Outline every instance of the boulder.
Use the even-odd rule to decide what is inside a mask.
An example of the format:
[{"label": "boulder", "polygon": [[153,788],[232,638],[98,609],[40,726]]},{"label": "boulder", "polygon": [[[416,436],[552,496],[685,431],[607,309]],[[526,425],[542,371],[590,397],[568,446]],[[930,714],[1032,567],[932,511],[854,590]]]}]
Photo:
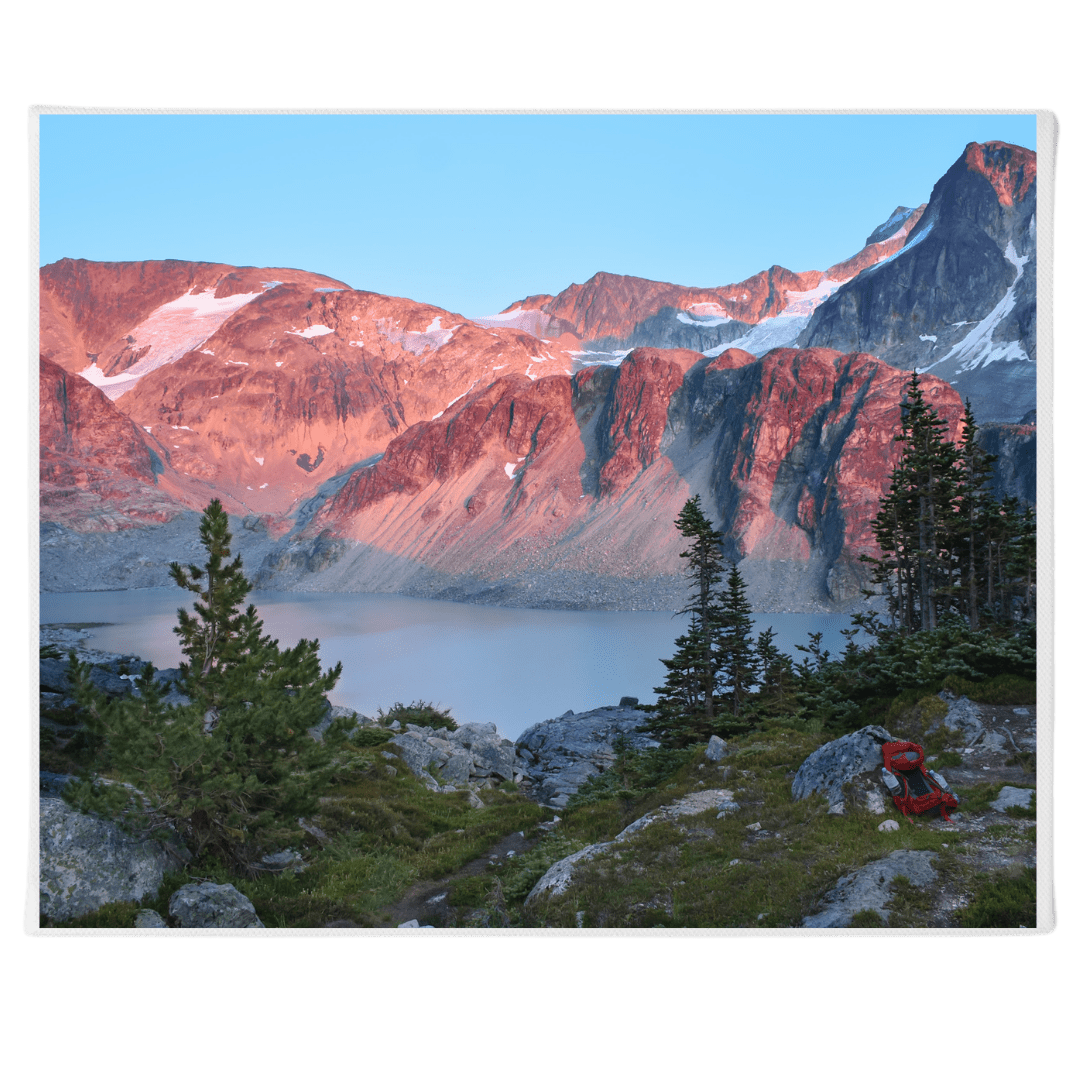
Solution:
[{"label": "boulder", "polygon": [[650,715],[636,708],[614,706],[597,709],[583,714],[567,713],[555,719],[546,720],[527,729],[516,742],[519,756],[528,763],[521,771],[533,782],[535,795],[541,803],[558,808],[565,807],[569,799],[588,778],[608,768],[616,759],[614,743],[620,736],[625,738],[631,748],[640,750],[660,745],[640,728]]},{"label": "boulder", "polygon": [[169,914],[182,928],[263,928],[251,901],[232,885],[203,882],[183,886],[169,897]]},{"label": "boulder", "polygon": [[708,760],[716,762],[722,759],[728,753],[726,741],[713,734],[710,739],[706,749],[705,755]]},{"label": "boulder", "polygon": [[931,865],[935,852],[898,850],[880,860],[867,864],[854,873],[841,878],[823,899],[823,911],[803,918],[802,926],[809,928],[836,928],[849,926],[855,912],[869,909],[877,911],[884,921],[888,922],[888,912],[885,906],[890,900],[890,884],[897,875],[905,875],[914,886],[925,888],[935,880],[937,872]]},{"label": "boulder", "polygon": [[894,819],[887,819],[878,826],[878,832],[885,832],[898,831],[900,827],[898,822]]},{"label": "boulder", "polygon": [[180,869],[183,864],[180,857],[154,840],[136,840],[123,833],[115,823],[78,812],[60,798],[45,796],[40,799],[40,894],[42,915],[56,921],[64,921],[84,915],[110,902],[141,900],[146,894],[156,894],[166,872]]},{"label": "boulder", "polygon": [[1002,813],[1006,812],[1009,807],[1030,808],[1036,790],[1028,788],[1018,788],[1011,786],[1004,786],[1000,791],[998,797],[989,805],[995,810]]},{"label": "boulder", "polygon": [[302,855],[298,851],[287,849],[263,856],[259,864],[260,868],[269,871],[279,872],[289,869],[297,871],[304,869],[305,865]]},{"label": "boulder", "polygon": [[943,690],[939,695],[948,705],[946,716],[933,722],[928,729],[928,735],[942,727],[949,731],[962,735],[966,746],[972,746],[983,732],[984,726],[980,718],[980,712],[977,705],[964,696],[955,698]]},{"label": "boulder", "polygon": [[823,794],[827,799],[831,812],[842,813],[844,809],[844,785],[854,782],[861,790],[861,800],[866,801],[875,790],[881,791],[879,776],[883,765],[882,744],[897,741],[887,730],[880,726],[868,726],[829,742],[808,756],[800,767],[792,783],[792,797],[797,800],[804,799],[816,793]]},{"label": "boulder", "polygon": [[145,908],[137,912],[134,921],[134,927],[139,929],[158,928],[166,928],[167,924],[160,914],[156,910]]}]

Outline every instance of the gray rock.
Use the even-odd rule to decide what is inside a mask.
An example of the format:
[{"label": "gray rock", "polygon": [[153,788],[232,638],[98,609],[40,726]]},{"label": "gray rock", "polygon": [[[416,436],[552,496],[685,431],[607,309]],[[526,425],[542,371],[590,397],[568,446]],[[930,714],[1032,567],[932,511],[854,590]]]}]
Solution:
[{"label": "gray rock", "polygon": [[219,884],[204,882],[185,885],[170,897],[169,914],[182,928],[263,928],[250,900],[230,884]]},{"label": "gray rock", "polygon": [[728,751],[726,742],[718,736],[712,735],[707,746],[705,755],[708,760],[715,762],[719,761],[726,755]]},{"label": "gray rock", "polygon": [[59,796],[66,785],[76,778],[69,774],[59,774],[43,771],[39,773],[39,789],[41,794]]},{"label": "gray rock", "polygon": [[634,708],[638,706],[640,700],[636,697],[630,696],[624,696],[620,698],[619,705],[620,708]]},{"label": "gray rock", "polygon": [[997,732],[988,731],[984,733],[979,745],[980,750],[996,753],[1003,753],[1007,751],[1006,736]]},{"label": "gray rock", "polygon": [[452,732],[409,724],[404,732],[394,736],[391,742],[398,750],[398,755],[423,783],[433,782],[431,768],[438,770],[443,782],[442,787],[451,789],[482,780],[511,780],[523,767],[517,756],[513,743],[500,737],[494,724],[467,724]]},{"label": "gray rock", "polygon": [[419,928],[420,926],[419,922],[415,919],[411,919],[400,924],[398,924],[398,928]]},{"label": "gray rock", "polygon": [[875,788],[871,788],[866,794],[865,799],[865,805],[867,810],[871,813],[878,815],[884,814],[887,810],[884,797],[881,791]]},{"label": "gray rock", "polygon": [[1026,708],[1018,707],[1013,709],[1014,715],[1025,716],[1030,715],[1030,711]]},{"label": "gray rock", "polygon": [[281,851],[266,855],[260,861],[260,867],[265,870],[281,872],[287,869],[302,870],[305,866],[302,855],[297,851],[290,849]]},{"label": "gray rock", "polygon": [[981,720],[978,706],[965,697],[953,698],[943,691],[939,696],[948,704],[948,710],[945,717],[935,721],[928,727],[928,733],[932,733],[942,727],[949,731],[962,734],[967,746],[972,746],[983,732],[984,726]]},{"label": "gray rock", "polygon": [[1035,793],[1034,789],[1024,789],[1011,786],[1003,786],[996,800],[990,804],[992,808],[999,812],[1005,813],[1009,807],[1027,808],[1031,806]]},{"label": "gray rock", "polygon": [[167,924],[160,914],[156,910],[145,908],[137,912],[134,921],[135,928],[143,929],[156,928],[166,928]]},{"label": "gray rock", "polygon": [[864,866],[854,873],[841,878],[824,899],[824,909],[819,913],[805,917],[802,926],[814,928],[835,928],[849,926],[853,915],[858,911],[870,909],[877,911],[884,921],[888,922],[888,912],[885,907],[890,899],[889,885],[896,876],[905,875],[914,886],[925,888],[935,880],[937,873],[931,864],[936,853],[929,851],[914,851],[900,850]]},{"label": "gray rock", "polygon": [[828,801],[831,812],[842,813],[844,806],[843,786],[859,777],[863,783],[864,791],[872,790],[883,763],[881,745],[897,740],[882,726],[868,726],[827,743],[809,755],[800,767],[792,783],[792,795],[795,800],[805,799],[815,793],[824,794]]},{"label": "gray rock", "polygon": [[630,747],[639,750],[659,746],[658,742],[639,729],[650,715],[637,709],[614,706],[579,714],[569,712],[558,718],[544,721],[526,730],[517,741],[518,753],[527,750],[536,760],[525,770],[535,784],[534,795],[541,803],[561,809],[586,780],[607,768],[616,760],[614,743],[620,736],[625,737]]},{"label": "gray rock", "polygon": [[588,846],[552,865],[539,880],[524,900],[527,907],[546,894],[552,896],[557,896],[566,891],[572,880],[574,867],[580,862],[590,860],[613,846],[613,840]]},{"label": "gray rock", "polygon": [[153,840],[138,841],[124,834],[116,824],[76,811],[60,798],[46,796],[40,799],[40,882],[41,914],[56,921],[65,921],[88,913],[110,902],[141,900],[145,895],[156,893],[166,872],[181,869],[181,858]]},{"label": "gray rock", "polygon": [[897,821],[893,819],[887,819],[878,826],[878,832],[885,832],[898,831],[900,827]]}]

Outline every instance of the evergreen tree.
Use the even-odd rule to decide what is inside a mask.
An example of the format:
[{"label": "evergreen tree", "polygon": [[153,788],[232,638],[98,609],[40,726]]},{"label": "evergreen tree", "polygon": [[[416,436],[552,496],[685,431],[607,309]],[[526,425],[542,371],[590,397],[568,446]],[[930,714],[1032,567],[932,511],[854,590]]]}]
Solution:
[{"label": "evergreen tree", "polygon": [[287,650],[267,636],[253,606],[239,610],[252,586],[242,574],[239,558],[228,563],[231,539],[226,515],[216,499],[204,513],[199,533],[208,558],[204,567],[173,568],[174,581],[199,594],[193,617],[181,608],[176,629],[189,662],[181,665],[181,685],[191,704],[164,705],[148,664],[130,697],[107,699],[90,684],[88,667],[72,660],[71,678],[91,732],[101,741],[108,781],[91,777],[65,791],[75,806],[115,816],[137,835],[172,832],[195,854],[213,853],[234,869],[253,871],[260,855],[304,837],[296,819],[317,809],[319,796],[329,783],[335,751],[348,726],[337,720],[318,742],[307,733],[326,715],[325,694],[338,682],[341,664],[323,673],[318,656],[318,641],[303,640]]},{"label": "evergreen tree", "polygon": [[875,565],[874,580],[884,586],[892,616],[904,630],[933,629],[954,603],[956,566],[951,543],[957,496],[959,452],[946,437],[946,424],[926,402],[915,371],[901,407],[901,429],[895,439],[902,444],[901,457],[890,478],[890,489],[882,501],[872,526],[883,556],[879,559],[865,558]]},{"label": "evergreen tree", "polygon": [[687,633],[677,638],[675,656],[662,662],[668,671],[664,686],[653,688],[658,696],[655,715],[648,726],[669,747],[681,747],[717,732],[717,639],[720,628],[716,592],[723,566],[722,535],[702,513],[698,495],[686,502],[675,522],[681,534],[691,542],[690,547],[679,556],[687,561],[686,574],[690,593],[689,604],[679,613],[691,615]]},{"label": "evergreen tree", "polygon": [[717,616],[719,628],[716,644],[718,677],[723,690],[723,700],[732,717],[738,719],[745,713],[752,688],[759,680],[759,656],[752,637],[753,625],[750,606],[745,594],[745,584],[736,566],[728,574],[727,587],[720,597]]}]

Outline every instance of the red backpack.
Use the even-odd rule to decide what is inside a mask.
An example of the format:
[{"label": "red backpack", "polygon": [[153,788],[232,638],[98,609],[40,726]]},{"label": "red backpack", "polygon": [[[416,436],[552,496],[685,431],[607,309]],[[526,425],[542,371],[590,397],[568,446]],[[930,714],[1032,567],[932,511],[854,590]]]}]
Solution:
[{"label": "red backpack", "polygon": [[958,807],[958,799],[952,792],[946,780],[938,773],[924,767],[923,747],[911,742],[884,743],[882,747],[884,763],[882,778],[897,807],[906,817],[911,814],[922,814],[937,808],[943,820],[950,821],[946,810]]}]

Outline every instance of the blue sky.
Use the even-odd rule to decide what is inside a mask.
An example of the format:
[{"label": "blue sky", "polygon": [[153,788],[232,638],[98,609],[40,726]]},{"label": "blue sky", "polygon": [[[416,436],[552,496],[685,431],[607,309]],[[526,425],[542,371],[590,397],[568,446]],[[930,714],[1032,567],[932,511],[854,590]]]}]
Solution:
[{"label": "blue sky", "polygon": [[822,269],[858,251],[868,234],[898,205],[918,206],[968,142],[998,139],[1035,148],[1035,115],[231,115],[44,115],[40,121],[40,262],[69,257],[116,261],[170,258],[300,268],[339,278],[355,288],[411,297],[469,316],[494,313],[530,293],[557,292],[602,270],[703,287],[735,282],[775,263],[793,270]]}]

